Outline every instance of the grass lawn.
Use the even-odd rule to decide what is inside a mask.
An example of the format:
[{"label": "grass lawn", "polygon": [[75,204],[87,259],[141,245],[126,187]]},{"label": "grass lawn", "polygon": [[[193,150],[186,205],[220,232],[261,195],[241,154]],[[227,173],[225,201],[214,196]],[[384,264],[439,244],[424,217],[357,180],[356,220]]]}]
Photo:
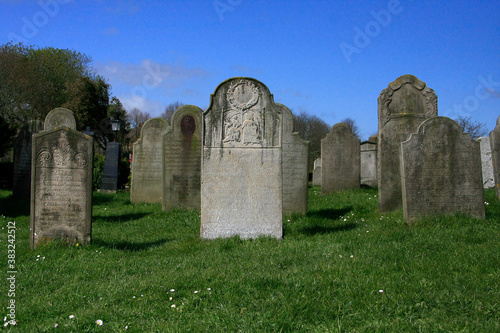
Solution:
[{"label": "grass lawn", "polygon": [[[500,205],[493,190],[485,191],[487,220],[479,220],[460,215],[423,219],[411,227],[404,223],[401,210],[381,215],[378,211],[377,190],[363,189],[322,196],[318,187],[309,188],[309,214],[283,217],[284,238],[280,240],[265,238],[241,240],[237,237],[207,241],[200,239],[200,212],[179,210],[163,213],[160,205],[129,203],[129,193],[94,194],[93,223],[93,242],[86,246],[69,246],[56,242],[29,249],[29,203],[14,201],[8,191],[0,191],[0,246],[2,250],[0,292],[3,318],[7,313],[9,284],[7,270],[8,222],[16,222],[16,269],[15,298],[17,326],[3,327],[4,331],[25,332],[500,332],[500,326]],[[102,327],[95,323],[102,319]]]}]

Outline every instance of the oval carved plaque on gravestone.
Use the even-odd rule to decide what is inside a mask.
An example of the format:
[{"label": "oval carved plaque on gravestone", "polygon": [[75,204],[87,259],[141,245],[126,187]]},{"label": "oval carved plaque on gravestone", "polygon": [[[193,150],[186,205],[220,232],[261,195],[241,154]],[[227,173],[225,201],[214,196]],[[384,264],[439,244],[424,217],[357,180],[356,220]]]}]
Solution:
[{"label": "oval carved plaque on gravestone", "polygon": [[181,121],[181,132],[182,132],[184,136],[190,136],[195,132],[196,128],[196,123],[193,117],[189,115],[187,115],[183,117]]}]

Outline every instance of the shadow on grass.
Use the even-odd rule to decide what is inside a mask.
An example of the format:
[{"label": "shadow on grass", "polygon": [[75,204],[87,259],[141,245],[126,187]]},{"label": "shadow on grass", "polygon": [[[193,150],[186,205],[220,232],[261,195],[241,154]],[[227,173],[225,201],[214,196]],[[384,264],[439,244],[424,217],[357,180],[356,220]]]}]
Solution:
[{"label": "shadow on grass", "polygon": [[311,211],[307,212],[306,216],[308,217],[317,218],[321,218],[325,219],[336,220],[348,213],[353,209],[350,206],[345,208],[339,209],[323,209],[315,211]]},{"label": "shadow on grass", "polygon": [[106,205],[113,201],[114,199],[114,197],[108,195],[94,194],[93,196],[93,200],[92,202],[94,206],[105,205]]},{"label": "shadow on grass", "polygon": [[11,194],[11,196],[5,198],[1,198],[0,200],[1,214],[10,217],[14,218],[22,216],[30,216],[30,200],[18,199],[14,198]]},{"label": "shadow on grass", "polygon": [[124,241],[118,242],[109,242],[98,239],[93,239],[92,243],[96,245],[112,249],[115,249],[123,251],[135,252],[144,251],[153,248],[158,247],[166,243],[171,240],[166,239],[162,239],[152,242],[137,243]]},{"label": "shadow on grass", "polygon": [[94,215],[93,218],[94,222],[95,221],[110,223],[123,223],[132,221],[140,219],[150,215],[149,213],[133,213],[129,214],[119,215],[108,216],[104,216]]},{"label": "shadow on grass", "polygon": [[310,226],[302,228],[301,231],[304,234],[312,236],[315,235],[320,234],[324,234],[342,232],[351,230],[356,228],[357,227],[355,223],[350,223],[346,224],[337,226],[320,226],[318,225],[314,226]]}]

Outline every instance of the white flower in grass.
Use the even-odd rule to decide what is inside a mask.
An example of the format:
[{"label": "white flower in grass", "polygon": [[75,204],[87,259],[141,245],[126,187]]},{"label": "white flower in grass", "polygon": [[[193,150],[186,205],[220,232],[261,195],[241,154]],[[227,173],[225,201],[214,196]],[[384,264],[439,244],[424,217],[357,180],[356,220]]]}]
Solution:
[{"label": "white flower in grass", "polygon": [[350,258],[353,258],[355,256],[351,255]]},{"label": "white flower in grass", "polygon": [[3,326],[6,327],[9,325],[9,322],[5,322]]},{"label": "white flower in grass", "polygon": [[54,326],[54,328],[57,328],[59,326],[58,323],[55,323]]},{"label": "white flower in grass", "polygon": [[4,322],[7,321],[7,317],[4,317],[4,321],[3,319]]},{"label": "white flower in grass", "polygon": [[95,323],[99,326],[102,326],[103,325],[103,321],[99,319],[98,320],[97,319]]},{"label": "white flower in grass", "polygon": [[170,292],[175,292],[175,289],[170,289]]},{"label": "white flower in grass", "polygon": [[135,299],[137,297],[133,296],[132,299]]},{"label": "white flower in grass", "polygon": [[173,298],[171,297],[169,298],[170,302]]},{"label": "white flower in grass", "polygon": [[193,292],[196,294],[199,292],[197,290]]},{"label": "white flower in grass", "polygon": [[173,304],[172,303],[171,308],[175,308],[176,306],[177,305]]},{"label": "white flower in grass", "polygon": [[74,319],[75,316],[74,315],[70,315],[69,318],[70,319]]},{"label": "white flower in grass", "polygon": [[211,288],[207,288],[208,291],[211,291]]},{"label": "white flower in grass", "polygon": [[379,289],[379,293],[383,293],[385,291],[381,289],[380,291]]},{"label": "white flower in grass", "polygon": [[125,330],[128,330],[128,326],[129,325],[125,326]]}]

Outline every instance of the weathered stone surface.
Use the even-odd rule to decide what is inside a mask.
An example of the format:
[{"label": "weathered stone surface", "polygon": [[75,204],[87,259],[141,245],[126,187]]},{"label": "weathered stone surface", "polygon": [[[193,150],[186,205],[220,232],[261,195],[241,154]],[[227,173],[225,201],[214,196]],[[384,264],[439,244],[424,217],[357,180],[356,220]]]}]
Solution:
[{"label": "weathered stone surface", "polygon": [[377,146],[376,142],[365,141],[360,144],[360,158],[361,168],[360,172],[361,176],[361,184],[372,187],[377,187],[378,183],[377,176]]},{"label": "weathered stone surface", "polygon": [[479,143],[471,139],[469,133],[463,133],[461,127],[454,121],[445,117],[434,117],[424,121],[418,128],[417,133],[412,134],[408,140],[401,143],[401,170],[403,201],[403,208],[405,220],[410,223],[420,217],[443,214],[466,213],[478,218],[485,218],[484,200]]},{"label": "weathered stone surface", "polygon": [[140,138],[133,144],[133,156],[131,168],[131,188],[130,199],[132,203],[144,202],[149,203],[163,203],[163,135],[170,124],[165,118],[151,118],[142,125]]},{"label": "weathered stone surface", "polygon": [[360,141],[352,132],[349,126],[344,123],[337,123],[331,129],[325,138],[321,140],[322,194],[324,195],[335,191],[360,188]]},{"label": "weathered stone surface", "polygon": [[92,191],[93,141],[91,137],[65,127],[59,128],[41,132],[33,136],[32,165],[31,216],[30,228],[31,232],[31,247],[35,247],[41,242],[53,239],[63,239],[69,242],[78,242],[84,244],[91,241]]},{"label": "weathered stone surface", "polygon": [[493,171],[494,175],[495,187],[498,199],[500,200],[500,116],[497,120],[496,128],[491,132],[489,136],[492,156]]},{"label": "weathered stone surface", "polygon": [[378,168],[379,208],[381,212],[385,212],[401,208],[402,204],[401,181],[399,158],[400,143],[408,139],[409,135],[415,132],[420,124],[427,118],[437,116],[437,97],[434,91],[413,75],[405,75],[398,78],[382,91],[378,99],[378,117],[379,121],[378,138]]},{"label": "weathered stone surface", "polygon": [[315,186],[321,186],[321,175],[322,171],[321,164],[321,158],[319,158],[314,161],[313,177],[312,180],[312,185]]},{"label": "weathered stone surface", "polygon": [[13,179],[13,196],[20,199],[30,199],[31,183],[31,173],[32,135],[42,131],[44,126],[43,122],[38,120],[34,120],[23,126],[14,141],[14,156]]},{"label": "weathered stone surface", "polygon": [[280,103],[275,104],[280,110],[283,119],[282,152],[283,193],[283,213],[288,214],[297,213],[306,214],[308,206],[308,183],[309,179],[308,164],[309,141],[301,139],[298,132],[293,132],[294,126],[294,117],[290,109]]},{"label": "weathered stone surface", "polygon": [[211,98],[210,106],[204,113],[203,156],[201,181],[202,185],[201,208],[201,237],[209,239],[239,235],[242,239],[262,236],[282,238],[282,159],[281,148],[282,120],[279,107],[277,107],[269,90],[263,83],[251,78],[234,78],[225,81],[218,86]]},{"label": "weathered stone surface", "polygon": [[105,158],[104,166],[101,181],[101,191],[106,192],[116,192],[118,188],[119,165],[120,163],[121,147],[120,143],[116,142],[109,142],[106,147]]},{"label": "weathered stone surface", "polygon": [[76,130],[76,123],[74,115],[72,111],[68,109],[64,108],[55,108],[48,113],[45,119],[44,124],[44,130],[50,130],[58,128],[67,128],[71,129]]},{"label": "weathered stone surface", "polygon": [[193,209],[200,209],[201,205],[201,175],[202,127],[203,129],[202,116],[203,112],[199,107],[192,105],[183,105],[176,110],[172,117],[172,124],[163,136],[163,210],[166,211],[176,208]]},{"label": "weathered stone surface", "polygon": [[495,187],[493,171],[493,167],[491,149],[490,141],[489,137],[481,137],[476,140],[480,143],[481,155],[482,170],[483,184],[484,189],[494,188]]}]

